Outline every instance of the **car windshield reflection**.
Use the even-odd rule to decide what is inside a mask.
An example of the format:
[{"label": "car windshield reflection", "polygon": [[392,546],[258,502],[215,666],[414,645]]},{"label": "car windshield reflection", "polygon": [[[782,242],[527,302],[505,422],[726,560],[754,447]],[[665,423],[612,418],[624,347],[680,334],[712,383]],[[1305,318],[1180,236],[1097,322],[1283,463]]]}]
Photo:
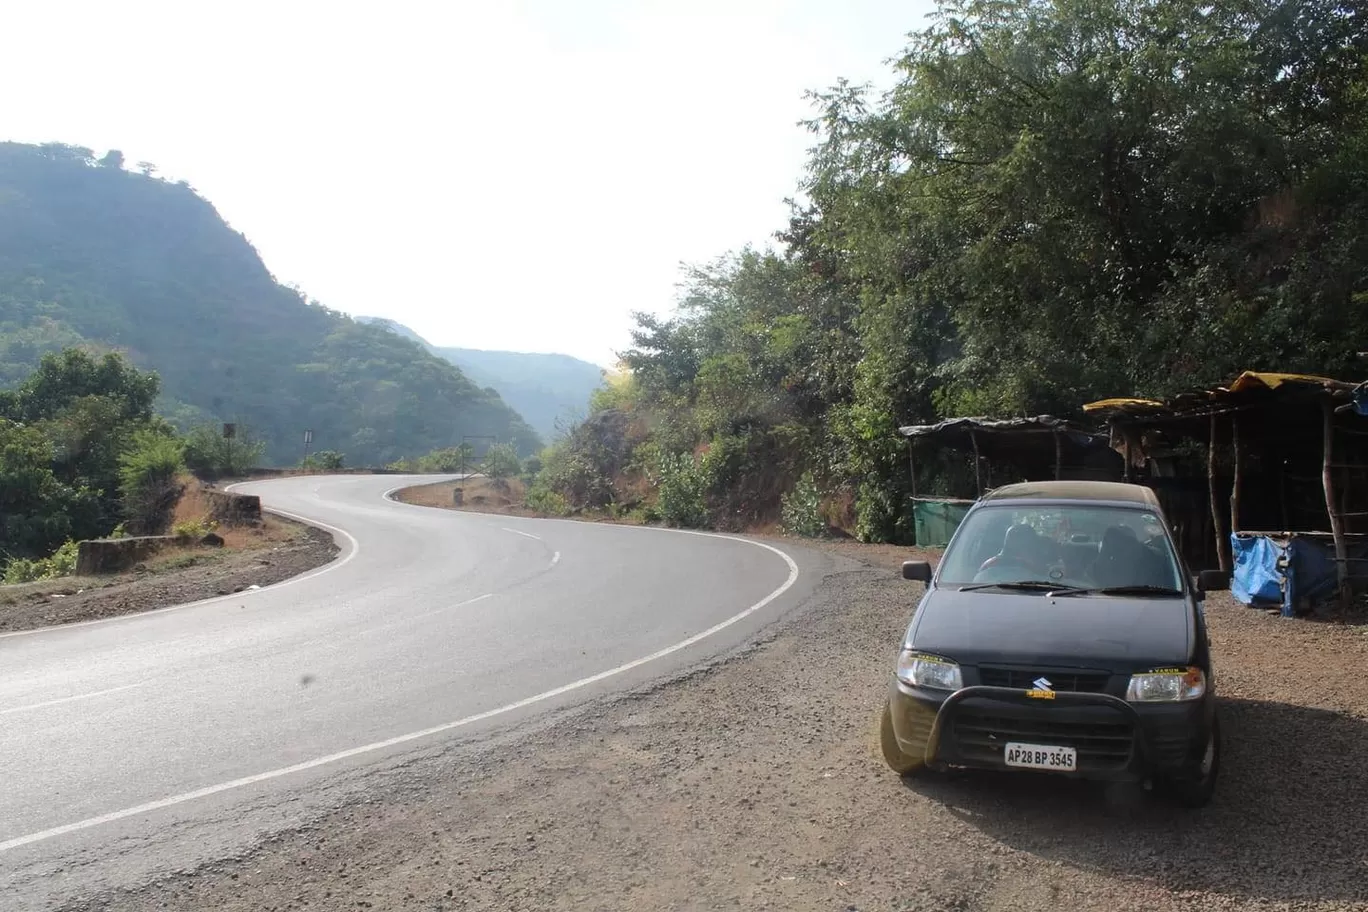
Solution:
[{"label": "car windshield reflection", "polygon": [[1180,565],[1159,517],[1150,510],[1104,505],[1039,505],[1027,507],[985,506],[969,513],[942,559],[938,585],[974,589],[1000,588],[1017,591],[1082,595],[1177,596],[1183,592]]}]

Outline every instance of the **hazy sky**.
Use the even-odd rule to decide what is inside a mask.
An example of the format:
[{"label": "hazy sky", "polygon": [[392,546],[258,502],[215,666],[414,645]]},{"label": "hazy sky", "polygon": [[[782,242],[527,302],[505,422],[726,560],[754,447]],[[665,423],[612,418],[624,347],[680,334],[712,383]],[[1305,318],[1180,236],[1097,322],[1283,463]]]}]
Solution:
[{"label": "hazy sky", "polygon": [[793,195],[810,138],[796,123],[810,113],[802,92],[827,87],[841,76],[886,86],[892,57],[931,7],[929,0],[511,0],[485,3],[159,2],[19,1],[0,14],[7,37],[0,67],[0,138],[123,149],[129,163],[150,159],[168,177],[187,180],[256,245],[272,272],[337,310],[396,318],[437,344],[568,353],[607,365],[627,342],[631,310],[666,311],[673,305],[680,261],[700,262],[747,243],[764,244],[785,221],[784,197]]}]

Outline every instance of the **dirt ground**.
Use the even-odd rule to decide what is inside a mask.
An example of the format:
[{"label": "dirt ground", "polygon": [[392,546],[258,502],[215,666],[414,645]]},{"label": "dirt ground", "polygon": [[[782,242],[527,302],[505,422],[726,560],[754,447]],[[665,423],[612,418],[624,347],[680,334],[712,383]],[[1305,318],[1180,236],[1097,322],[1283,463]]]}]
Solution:
[{"label": "dirt ground", "polygon": [[973,910],[977,912],[1059,912],[1063,910],[1368,909],[1368,674],[1368,637],[1362,628],[1279,619],[1214,596],[1209,603],[1227,748],[1215,803],[1201,811],[1183,811],[1142,795],[1121,801],[1091,785],[1027,775],[948,775],[910,784],[890,773],[876,756],[875,723],[896,646],[921,587],[896,578],[896,566],[913,552],[840,543],[830,547],[865,560],[866,568],[830,577],[806,609],[792,615],[753,650],[643,691],[602,701],[485,744],[452,746],[406,766],[403,786],[378,786],[365,802],[341,808],[299,830],[269,839],[248,856],[169,876],[134,892],[97,897],[88,908],[121,910],[580,909]]},{"label": "dirt ground", "polygon": [[[258,528],[217,529],[225,544],[220,548],[191,544],[169,548],[126,572],[95,577],[71,577],[19,585],[0,586],[0,633],[96,619],[150,610],[273,584],[326,564],[339,552],[329,533],[279,517],[267,516]],[[176,520],[199,519],[206,508],[192,495],[182,499]]]}]

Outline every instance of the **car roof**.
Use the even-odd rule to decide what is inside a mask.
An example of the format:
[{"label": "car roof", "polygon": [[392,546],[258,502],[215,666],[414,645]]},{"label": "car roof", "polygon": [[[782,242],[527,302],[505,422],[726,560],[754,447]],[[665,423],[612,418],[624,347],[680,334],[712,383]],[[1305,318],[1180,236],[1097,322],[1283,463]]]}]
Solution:
[{"label": "car roof", "polygon": [[1023,499],[1128,503],[1158,508],[1159,502],[1156,493],[1147,486],[1117,482],[1087,481],[1039,481],[1007,485],[992,490],[982,496],[981,501],[985,502]]}]

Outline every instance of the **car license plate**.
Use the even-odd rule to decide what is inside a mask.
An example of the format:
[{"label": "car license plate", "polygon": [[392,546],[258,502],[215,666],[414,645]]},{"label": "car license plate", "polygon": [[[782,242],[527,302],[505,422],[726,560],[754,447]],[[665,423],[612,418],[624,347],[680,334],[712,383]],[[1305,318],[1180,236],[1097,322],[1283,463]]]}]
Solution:
[{"label": "car license plate", "polygon": [[1008,743],[1005,748],[1005,761],[1008,766],[1060,771],[1075,771],[1077,764],[1076,749],[1072,747],[1041,745],[1022,743]]}]

